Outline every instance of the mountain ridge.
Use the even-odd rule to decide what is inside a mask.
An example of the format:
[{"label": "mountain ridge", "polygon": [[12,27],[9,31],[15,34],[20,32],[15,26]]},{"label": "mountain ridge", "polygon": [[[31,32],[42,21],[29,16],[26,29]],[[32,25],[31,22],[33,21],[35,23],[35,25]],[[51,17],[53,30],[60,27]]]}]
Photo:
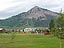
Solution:
[{"label": "mountain ridge", "polygon": [[51,19],[55,19],[58,14],[58,13],[51,11],[47,9],[41,8],[37,6],[36,6],[32,8],[26,12],[23,12],[13,16],[4,20],[0,21],[0,26],[4,26],[13,27],[18,27],[27,26],[40,27],[44,27],[42,26],[47,27],[48,27],[48,25]]}]

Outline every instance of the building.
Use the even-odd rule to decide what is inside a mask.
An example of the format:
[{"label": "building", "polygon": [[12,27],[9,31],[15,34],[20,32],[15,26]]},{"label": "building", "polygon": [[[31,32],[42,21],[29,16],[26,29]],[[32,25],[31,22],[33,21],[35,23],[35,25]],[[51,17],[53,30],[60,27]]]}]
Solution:
[{"label": "building", "polygon": [[0,28],[0,33],[6,32],[5,31],[5,29],[4,28]]},{"label": "building", "polygon": [[24,32],[35,32],[36,28],[26,28],[25,27]]}]

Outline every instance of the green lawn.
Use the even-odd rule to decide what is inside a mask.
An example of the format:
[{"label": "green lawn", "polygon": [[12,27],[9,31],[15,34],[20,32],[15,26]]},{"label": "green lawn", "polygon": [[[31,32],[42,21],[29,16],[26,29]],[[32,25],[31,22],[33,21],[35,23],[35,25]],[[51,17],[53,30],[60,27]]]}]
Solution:
[{"label": "green lawn", "polygon": [[[14,36],[10,36],[13,34],[0,34],[0,48],[59,48],[59,39],[58,38],[53,36],[54,35],[42,35],[38,34],[40,35],[34,34],[24,34],[26,35],[22,34],[24,35],[20,34],[21,35],[16,34],[15,33],[15,37],[13,40],[10,38],[14,37]],[[64,48],[64,40],[62,40],[62,48]]]}]

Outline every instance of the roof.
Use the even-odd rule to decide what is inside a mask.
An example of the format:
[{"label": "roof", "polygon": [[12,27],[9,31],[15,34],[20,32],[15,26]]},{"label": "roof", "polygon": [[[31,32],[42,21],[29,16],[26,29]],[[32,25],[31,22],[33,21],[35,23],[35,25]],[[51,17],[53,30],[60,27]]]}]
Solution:
[{"label": "roof", "polygon": [[3,28],[0,28],[0,30],[3,30]]}]

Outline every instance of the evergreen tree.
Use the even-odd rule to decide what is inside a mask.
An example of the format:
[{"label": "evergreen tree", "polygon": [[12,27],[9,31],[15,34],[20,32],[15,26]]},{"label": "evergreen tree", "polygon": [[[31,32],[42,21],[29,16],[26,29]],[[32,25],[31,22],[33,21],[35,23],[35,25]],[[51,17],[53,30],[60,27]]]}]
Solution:
[{"label": "evergreen tree", "polygon": [[58,37],[63,38],[64,38],[64,13],[62,13],[62,9],[61,11],[57,17],[56,18],[57,25],[58,27],[57,26],[58,30],[59,30],[57,34],[58,34]]},{"label": "evergreen tree", "polygon": [[50,31],[54,31],[55,26],[54,21],[55,20],[51,20],[49,24]]},{"label": "evergreen tree", "polygon": [[64,13],[62,13],[62,9],[61,11],[57,17],[56,18],[58,28],[61,28],[63,32],[64,28]]}]

